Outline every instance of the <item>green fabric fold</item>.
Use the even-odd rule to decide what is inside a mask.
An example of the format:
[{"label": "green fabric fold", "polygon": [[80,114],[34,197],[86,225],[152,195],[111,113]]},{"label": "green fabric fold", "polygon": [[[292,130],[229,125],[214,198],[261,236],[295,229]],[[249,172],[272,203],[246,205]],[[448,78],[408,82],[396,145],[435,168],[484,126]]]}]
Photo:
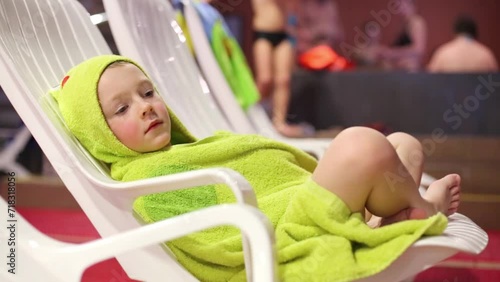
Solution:
[{"label": "green fabric fold", "polygon": [[[317,163],[313,158],[298,149],[276,141],[255,135],[238,135],[227,132],[220,132],[208,138],[197,140],[191,135],[171,110],[173,145],[160,151],[142,154],[132,151],[119,142],[106,124],[97,97],[97,84],[101,75],[107,66],[116,61],[134,62],[119,56],[100,56],[87,61],[72,69],[64,84],[52,94],[58,102],[63,117],[69,128],[94,157],[109,164],[112,178],[122,181],[131,181],[203,168],[226,167],[238,171],[249,181],[255,191],[260,209],[268,217],[275,229],[280,276],[283,281],[348,281],[372,275],[384,269],[396,259],[412,244],[424,235],[436,235],[442,233],[447,223],[447,219],[442,213],[425,220],[415,220],[402,222],[376,229],[369,229],[360,213],[352,213],[340,199],[311,180],[311,174]],[[245,281],[245,275],[241,236],[237,228],[222,226],[189,235],[166,243],[184,267],[202,281]],[[223,203],[234,203],[235,199],[229,188],[222,185],[206,185],[185,190],[142,196],[136,200],[133,207],[135,212],[143,221],[150,223],[188,212]]]},{"label": "green fabric fold", "polygon": [[236,98],[241,107],[246,110],[251,106],[258,102],[260,96],[251,71],[249,67],[244,54],[235,38],[227,34],[224,29],[220,19],[213,24],[211,42],[212,50],[220,67]]}]

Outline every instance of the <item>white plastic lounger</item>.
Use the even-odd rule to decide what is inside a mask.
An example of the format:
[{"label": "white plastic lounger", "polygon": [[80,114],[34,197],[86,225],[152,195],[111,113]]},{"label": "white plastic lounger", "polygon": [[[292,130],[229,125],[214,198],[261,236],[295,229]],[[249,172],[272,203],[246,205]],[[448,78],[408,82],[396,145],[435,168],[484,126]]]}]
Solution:
[{"label": "white plastic lounger", "polygon": [[[90,57],[110,52],[96,27],[91,24],[89,16],[79,3],[73,0],[1,0],[0,5],[0,82],[11,102],[68,188],[103,238],[122,233],[140,227],[132,215],[131,203],[137,196],[151,193],[214,183],[226,183],[234,192],[240,204],[236,204],[242,212],[238,214],[231,212],[213,216],[214,220],[227,216],[225,220],[229,221],[231,216],[247,216],[252,223],[250,233],[245,233],[245,238],[251,236],[250,245],[244,245],[249,277],[249,281],[275,281],[275,257],[272,250],[273,242],[268,220],[257,210],[249,205],[255,204],[255,197],[247,182],[237,173],[224,169],[213,169],[179,174],[140,181],[121,183],[109,178],[107,167],[91,158],[68,132],[60,120],[53,100],[46,93],[48,89],[56,85],[70,67]],[[421,239],[393,264],[405,264],[405,268],[388,269],[373,277],[379,281],[396,281],[409,277],[458,251],[480,253],[487,244],[486,233],[465,217],[457,214],[450,218],[450,223],[445,235]],[[197,281],[166,251],[157,245],[128,253],[116,257],[131,278],[144,281],[162,281],[167,277],[172,281]],[[208,210],[200,210],[208,218],[212,218]],[[186,226],[186,233],[193,231],[194,226]],[[249,253],[245,246],[251,246]],[[33,258],[37,255],[28,252]]]},{"label": "white plastic lounger", "polygon": [[[160,0],[144,0],[139,2],[132,0],[104,0],[107,15],[117,44],[123,55],[129,56],[143,64],[146,64],[148,69],[160,68],[164,67],[141,59],[145,54],[157,58],[172,56],[169,52],[159,52],[155,50],[165,50],[166,47],[162,48],[154,47],[154,45],[163,46],[171,44],[178,46],[175,40],[183,37],[182,33],[176,36],[163,36],[145,28],[152,25],[156,27],[161,26],[165,28],[178,27],[175,23],[174,12],[168,1]],[[444,235],[422,239],[415,244],[399,259],[391,267],[368,280],[373,281],[396,281],[408,278],[446,258],[460,251],[478,254],[483,250],[487,242],[487,236],[484,231],[463,215],[455,214],[450,219],[450,224]],[[424,174],[423,183],[433,179]],[[410,265],[402,269],[401,265]],[[184,46],[187,54],[188,48]]]},{"label": "white plastic lounger", "polygon": [[[81,244],[66,243],[51,238],[38,231],[13,208],[9,208],[5,200],[0,197],[0,208],[3,212],[0,217],[1,221],[7,223],[7,232],[2,230],[0,237],[0,242],[15,242],[15,245],[2,244],[0,247],[1,253],[7,256],[7,265],[0,273],[0,280],[4,282],[16,281],[23,282],[35,281],[60,282],[80,282],[85,269],[106,259],[112,258],[132,250],[152,245],[156,245],[166,241],[178,238],[184,235],[217,225],[233,225],[238,227],[247,234],[253,234],[247,238],[251,241],[261,240],[253,228],[262,223],[254,220],[257,213],[242,205],[221,205],[202,211],[189,214],[143,226],[104,238]],[[261,265],[257,264],[254,269],[263,273],[269,273],[268,265]],[[262,248],[261,242],[250,242],[250,246]],[[230,218],[224,214],[238,215]],[[244,220],[240,215],[248,215]],[[8,217],[11,213],[15,217]],[[265,237],[268,234],[259,234]],[[268,276],[266,281],[271,281]],[[7,241],[11,238],[16,240]],[[16,237],[10,235],[15,233]]]},{"label": "white plastic lounger", "polygon": [[2,135],[2,139],[13,138],[2,148],[0,148],[0,170],[6,173],[10,172],[15,171],[19,177],[26,177],[31,174],[26,168],[16,161],[17,157],[25,147],[29,141],[31,137],[31,132],[24,126],[19,127],[21,128],[15,130],[11,129],[5,129],[1,130]]},{"label": "white plastic lounger", "polygon": [[[216,183],[225,184],[235,193],[237,204],[206,209],[169,219],[161,223],[173,227],[165,239],[177,237],[204,228],[235,223],[243,232],[245,261],[249,281],[275,281],[275,260],[272,229],[268,220],[255,206],[256,200],[252,189],[241,175],[229,169],[208,169],[125,183],[112,180],[107,167],[89,156],[61,122],[55,102],[47,91],[57,85],[71,67],[93,56],[111,53],[97,27],[93,25],[87,12],[76,0],[1,0],[0,5],[0,83],[10,101],[36,140],[66,186],[107,244],[119,244],[107,237],[123,238],[125,232],[140,227],[132,212],[132,204],[137,196]],[[164,281],[167,276],[172,281],[197,281],[194,277],[182,267],[168,250],[158,244],[124,253],[116,252],[117,259],[130,278],[142,281]],[[51,273],[47,273],[43,253],[25,230],[19,229],[16,239],[23,242],[20,249],[24,266],[18,270],[32,273],[23,273],[18,277],[36,277],[27,281],[40,281],[36,273],[50,277],[42,281],[65,281],[65,273],[70,273],[75,280],[81,264],[68,260],[49,265]],[[61,250],[75,250],[58,244]],[[82,246],[93,250],[94,244]],[[3,228],[0,232],[5,237],[7,229]],[[47,240],[41,239],[40,244],[49,244]],[[103,253],[90,256],[102,258]],[[106,256],[115,254],[109,251]]]},{"label": "white plastic lounger", "polygon": [[2,140],[2,145],[0,145],[0,171],[7,173],[13,171],[18,171],[18,176],[22,177],[29,176],[31,173],[26,168],[16,161],[16,159],[28,143],[31,137],[29,130],[24,126],[17,115],[11,107],[10,103],[4,93],[0,91],[0,108],[2,108],[2,112],[0,114],[0,140]]}]

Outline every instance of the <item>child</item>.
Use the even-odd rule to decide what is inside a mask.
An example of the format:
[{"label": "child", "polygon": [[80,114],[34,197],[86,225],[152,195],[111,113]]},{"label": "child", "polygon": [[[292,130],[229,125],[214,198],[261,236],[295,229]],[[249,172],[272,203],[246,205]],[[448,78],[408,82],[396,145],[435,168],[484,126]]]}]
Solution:
[{"label": "child", "polygon": [[287,14],[289,11],[291,2],[279,0],[252,0],[252,7],[254,12],[253,21],[254,37],[253,50],[256,84],[261,96],[261,102],[272,104],[272,117],[273,125],[280,134],[290,137],[304,137],[314,134],[314,128],[306,123],[295,125],[287,123],[287,116],[291,94],[290,85],[290,80],[294,62],[294,52],[292,44],[292,39],[287,33]]},{"label": "child", "polygon": [[[227,167],[238,171],[250,182],[257,196],[259,207],[271,221],[275,229],[280,276],[283,281],[344,281],[362,278],[383,270],[422,235],[440,234],[446,226],[446,216],[457,211],[459,201],[460,179],[458,175],[449,175],[433,183],[422,198],[417,191],[422,169],[422,149],[416,140],[402,133],[392,135],[387,138],[373,130],[359,127],[345,130],[335,138],[322,159],[318,162],[298,149],[257,135],[239,135],[225,132],[197,141],[168,108],[142,69],[129,59],[113,55],[93,57],[70,70],[58,89],[52,93],[70,130],[94,157],[109,164],[112,178],[123,182],[209,167]],[[183,237],[167,243],[179,262],[199,279],[205,281],[242,281],[245,277],[240,233],[233,227],[219,227]],[[211,185],[140,197],[134,204],[134,210],[146,223],[221,203],[235,202],[228,188],[218,185]],[[372,229],[366,225],[363,216],[365,208],[376,216],[383,217],[386,226]]]}]

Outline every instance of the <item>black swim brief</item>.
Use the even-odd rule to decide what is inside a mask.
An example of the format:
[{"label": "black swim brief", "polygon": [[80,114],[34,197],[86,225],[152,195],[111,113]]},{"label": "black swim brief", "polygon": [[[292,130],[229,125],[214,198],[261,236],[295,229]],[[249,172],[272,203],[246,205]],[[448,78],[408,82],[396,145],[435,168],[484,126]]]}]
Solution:
[{"label": "black swim brief", "polygon": [[275,47],[281,43],[283,41],[288,39],[288,34],[285,32],[270,32],[254,31],[254,39],[256,40],[260,39],[264,39],[268,41],[272,44],[273,47]]}]

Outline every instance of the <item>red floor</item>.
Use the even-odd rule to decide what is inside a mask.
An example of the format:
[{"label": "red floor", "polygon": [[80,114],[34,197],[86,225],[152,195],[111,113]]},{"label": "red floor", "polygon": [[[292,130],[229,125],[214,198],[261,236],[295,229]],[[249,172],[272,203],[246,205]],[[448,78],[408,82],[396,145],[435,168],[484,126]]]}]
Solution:
[{"label": "red floor", "polygon": [[[500,231],[488,231],[489,239],[489,243],[486,249],[479,256],[474,256],[463,254],[459,254],[447,260],[440,265],[429,269],[419,274],[414,281],[419,282],[474,282],[478,281],[485,282],[495,282],[500,281]],[[41,209],[34,209],[20,208],[19,211],[28,221],[42,232],[62,241],[79,243],[99,238],[99,235],[83,212],[77,211],[57,211]],[[134,281],[129,278],[115,259],[111,259],[95,265],[87,269],[83,276],[82,281],[103,282],[123,282]]]}]

